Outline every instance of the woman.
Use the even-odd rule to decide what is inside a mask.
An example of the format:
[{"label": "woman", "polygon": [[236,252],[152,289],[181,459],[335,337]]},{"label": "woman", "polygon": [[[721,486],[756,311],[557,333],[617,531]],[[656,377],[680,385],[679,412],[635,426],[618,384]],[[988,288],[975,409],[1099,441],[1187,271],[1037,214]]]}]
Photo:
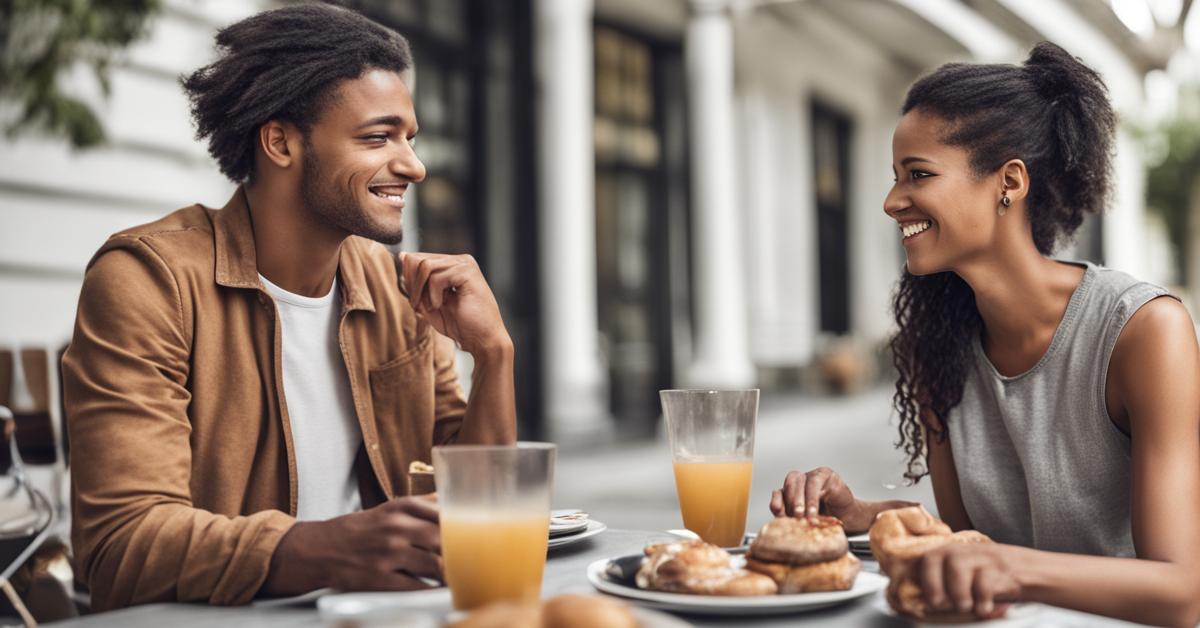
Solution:
[{"label": "woman", "polygon": [[[908,262],[893,303],[899,331],[891,343],[899,376],[894,397],[910,481],[930,475],[940,516],[955,530],[976,528],[999,543],[984,545],[945,545],[914,563],[929,605],[988,617],[1001,612],[1000,602],[1034,601],[1155,624],[1195,625],[1200,618],[1200,356],[1192,322],[1183,305],[1160,288],[1090,264],[1059,262],[1048,257],[1058,243],[1073,235],[1086,213],[1102,209],[1108,197],[1115,116],[1100,76],[1056,45],[1037,45],[1023,66],[947,64],[910,89],[893,140],[894,183],[883,208],[898,224]],[[908,504],[857,500],[835,471],[823,467],[806,473],[791,472],[771,500],[775,515],[805,516],[822,512],[841,518],[850,533],[865,531],[879,511]]]}]

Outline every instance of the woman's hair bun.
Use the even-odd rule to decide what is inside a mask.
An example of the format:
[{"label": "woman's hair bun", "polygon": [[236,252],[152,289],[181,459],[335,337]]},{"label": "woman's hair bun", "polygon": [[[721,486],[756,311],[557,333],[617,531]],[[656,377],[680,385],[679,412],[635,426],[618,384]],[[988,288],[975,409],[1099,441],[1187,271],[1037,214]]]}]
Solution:
[{"label": "woman's hair bun", "polygon": [[1023,67],[1035,85],[1039,94],[1052,103],[1066,97],[1089,97],[1106,93],[1106,88],[1100,75],[1058,45],[1048,42],[1041,42],[1032,49]]}]

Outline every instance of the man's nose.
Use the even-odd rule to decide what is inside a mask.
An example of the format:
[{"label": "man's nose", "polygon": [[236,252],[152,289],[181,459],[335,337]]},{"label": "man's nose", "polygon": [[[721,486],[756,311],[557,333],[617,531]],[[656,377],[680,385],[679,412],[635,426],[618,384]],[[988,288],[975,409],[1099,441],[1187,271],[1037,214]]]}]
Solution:
[{"label": "man's nose", "polygon": [[403,177],[415,183],[419,183],[425,179],[427,172],[423,163],[416,154],[410,145],[409,147],[391,161],[390,166],[392,173]]}]

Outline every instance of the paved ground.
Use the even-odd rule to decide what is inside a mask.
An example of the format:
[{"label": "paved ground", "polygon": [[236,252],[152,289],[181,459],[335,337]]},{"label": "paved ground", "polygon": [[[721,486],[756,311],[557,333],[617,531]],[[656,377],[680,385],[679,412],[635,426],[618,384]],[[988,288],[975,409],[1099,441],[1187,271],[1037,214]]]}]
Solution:
[{"label": "paved ground", "polygon": [[[902,458],[892,445],[896,437],[890,405],[891,388],[880,388],[852,397],[824,397],[763,393],[757,429],[753,480],[747,530],[755,530],[770,517],[767,505],[771,490],[780,486],[787,471],[826,465],[840,472],[855,493],[866,499],[896,498],[922,501],[932,510],[933,500],[928,480],[915,487],[904,486]],[[656,440],[591,446],[587,443],[561,444],[556,469],[554,508],[579,507],[611,527],[659,530],[683,527],[678,508],[669,448],[664,433]],[[35,485],[46,490],[52,484],[49,469],[36,468],[29,470]],[[57,525],[65,535],[68,529],[67,511]]]},{"label": "paved ground", "polygon": [[[928,480],[915,487],[904,486],[902,458],[892,445],[896,437],[890,405],[891,388],[881,388],[857,396],[820,398],[765,393],[760,404],[748,529],[754,530],[771,517],[767,506],[771,490],[780,486],[788,469],[806,470],[821,465],[830,466],[841,474],[856,494],[865,499],[908,499],[922,502],[933,510],[932,492]],[[631,444],[607,445],[595,450],[580,444],[562,446],[557,464],[555,508],[578,507],[612,527],[661,530],[682,527],[676,499],[670,453],[664,434],[658,440]]]}]

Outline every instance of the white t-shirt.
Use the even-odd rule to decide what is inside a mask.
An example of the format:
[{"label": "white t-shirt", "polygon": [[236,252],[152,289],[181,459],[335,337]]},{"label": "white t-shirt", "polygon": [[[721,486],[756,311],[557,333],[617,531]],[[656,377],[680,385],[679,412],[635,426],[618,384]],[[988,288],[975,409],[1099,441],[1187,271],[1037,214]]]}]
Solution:
[{"label": "white t-shirt", "polygon": [[293,294],[273,284],[260,274],[260,281],[276,303],[281,328],[283,387],[291,428],[298,479],[297,518],[301,520],[324,520],[358,510],[361,506],[354,463],[362,438],[355,411],[347,373],[339,347],[338,327],[341,301],[336,278],[328,295],[316,298]]}]

